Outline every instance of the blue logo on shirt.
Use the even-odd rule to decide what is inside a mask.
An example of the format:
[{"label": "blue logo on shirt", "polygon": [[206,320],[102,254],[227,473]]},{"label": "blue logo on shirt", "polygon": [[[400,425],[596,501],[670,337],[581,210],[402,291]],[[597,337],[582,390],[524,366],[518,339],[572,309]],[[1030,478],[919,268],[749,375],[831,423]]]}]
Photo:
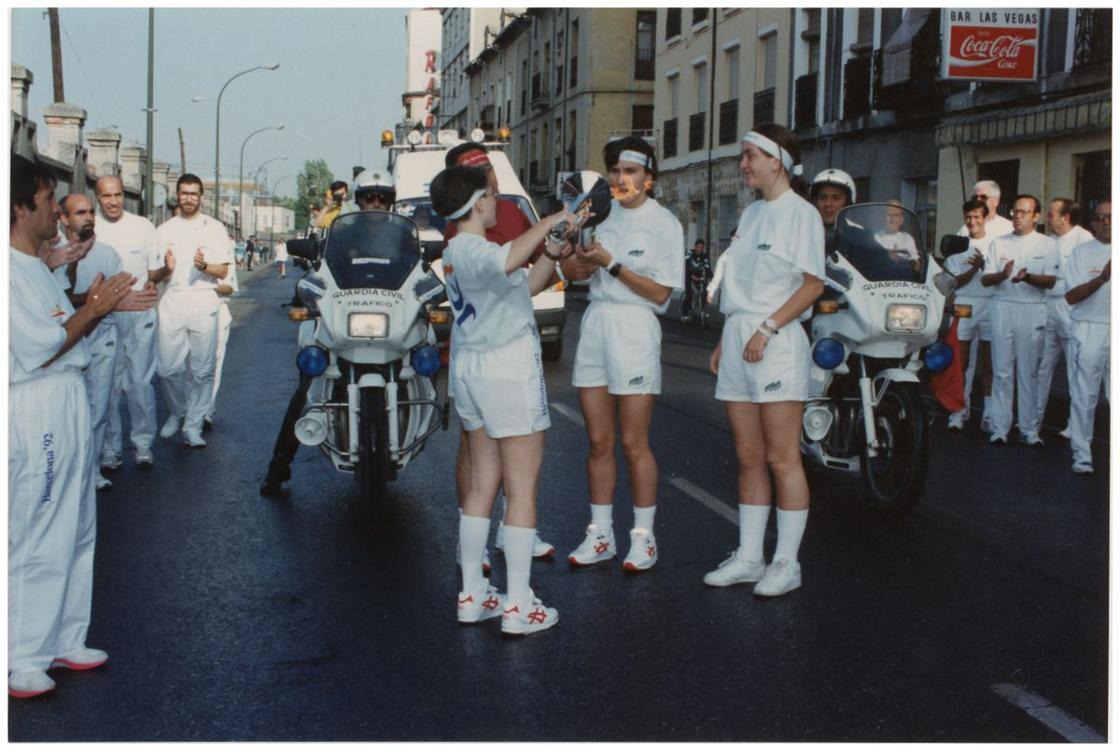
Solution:
[{"label": "blue logo on shirt", "polygon": [[471,317],[476,315],[476,311],[473,305],[465,302],[456,280],[450,277],[447,281],[447,285],[449,292],[449,296],[453,309],[460,314],[456,320],[456,324],[461,326]]}]

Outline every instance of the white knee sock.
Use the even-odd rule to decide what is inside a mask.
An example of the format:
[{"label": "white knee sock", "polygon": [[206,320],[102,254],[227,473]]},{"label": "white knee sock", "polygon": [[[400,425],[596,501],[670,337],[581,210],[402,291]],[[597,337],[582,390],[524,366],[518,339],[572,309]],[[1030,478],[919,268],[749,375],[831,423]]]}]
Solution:
[{"label": "white knee sock", "polygon": [[634,528],[652,532],[653,530],[656,505],[649,507],[634,507]]},{"label": "white knee sock", "polygon": [[778,538],[773,561],[785,557],[796,563],[799,548],[806,525],[809,512],[808,508],[801,510],[785,510],[777,508],[777,524]]},{"label": "white knee sock", "polygon": [[490,519],[462,514],[459,525],[460,563],[462,575],[462,591],[468,593],[476,593],[483,587],[484,577],[482,570],[482,562],[490,527]]},{"label": "white knee sock", "polygon": [[612,512],[613,514],[613,504],[591,504],[591,523],[597,526],[600,530],[607,531],[611,530],[613,527]]},{"label": "white knee sock", "polygon": [[530,575],[533,546],[536,534],[536,529],[505,525],[505,559],[507,570],[507,601],[511,606],[526,603],[530,588]]},{"label": "white knee sock", "polygon": [[750,561],[763,561],[763,543],[770,512],[770,505],[757,505],[739,504],[740,536],[739,554],[742,559]]}]

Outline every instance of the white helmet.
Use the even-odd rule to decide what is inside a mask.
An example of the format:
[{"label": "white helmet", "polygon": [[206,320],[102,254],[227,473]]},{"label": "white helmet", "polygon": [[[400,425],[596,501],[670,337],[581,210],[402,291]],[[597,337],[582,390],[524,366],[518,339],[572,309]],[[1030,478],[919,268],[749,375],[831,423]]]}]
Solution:
[{"label": "white helmet", "polygon": [[815,198],[818,186],[832,184],[847,190],[849,200],[849,204],[855,204],[857,199],[856,188],[854,181],[848,173],[842,170],[830,168],[822,171],[816,175],[812,182],[811,193]]},{"label": "white helmet", "polygon": [[355,177],[353,192],[355,203],[362,196],[370,194],[378,194],[386,197],[390,205],[395,202],[396,191],[391,176],[387,173],[377,170],[365,169]]}]

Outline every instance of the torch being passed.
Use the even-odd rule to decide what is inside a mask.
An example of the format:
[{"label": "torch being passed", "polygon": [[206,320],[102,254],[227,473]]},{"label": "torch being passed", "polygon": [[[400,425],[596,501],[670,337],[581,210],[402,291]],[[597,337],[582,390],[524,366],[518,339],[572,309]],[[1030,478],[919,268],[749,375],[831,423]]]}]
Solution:
[{"label": "torch being passed", "polygon": [[593,170],[583,170],[572,173],[564,180],[560,187],[561,201],[569,213],[579,215],[581,219],[579,226],[575,228],[569,227],[566,222],[558,224],[550,233],[550,237],[557,242],[563,241],[575,230],[586,231],[604,221],[610,212],[612,198],[609,184],[603,176]]}]

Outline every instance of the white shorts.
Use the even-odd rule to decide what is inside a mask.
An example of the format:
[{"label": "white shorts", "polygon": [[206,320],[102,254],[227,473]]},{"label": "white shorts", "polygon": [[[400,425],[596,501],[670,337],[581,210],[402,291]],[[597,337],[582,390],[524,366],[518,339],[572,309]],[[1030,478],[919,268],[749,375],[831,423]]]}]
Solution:
[{"label": "white shorts", "polygon": [[725,321],[721,339],[722,350],[717,379],[716,400],[757,403],[791,401],[806,401],[809,392],[811,356],[808,339],[799,321],[793,321],[783,327],[767,342],[761,362],[750,363],[743,360],[743,353],[748,342],[765,317],[736,313]]},{"label": "white shorts", "polygon": [[644,306],[596,301],[590,305],[581,320],[578,346],[573,367],[572,386],[579,388],[606,386],[610,394],[619,395],[650,394],[656,395],[661,393],[661,325],[652,309]]},{"label": "white shorts", "polygon": [[992,335],[990,312],[990,298],[979,297],[981,298],[962,298],[955,301],[960,304],[967,304],[972,306],[972,317],[959,319],[957,335],[960,341],[972,341],[978,334],[981,341],[991,341]]},{"label": "white shorts", "polygon": [[545,430],[551,426],[539,340],[535,330],[491,351],[457,350],[451,362],[450,392],[463,427],[468,431],[484,428],[487,436],[493,439],[524,435]]}]

